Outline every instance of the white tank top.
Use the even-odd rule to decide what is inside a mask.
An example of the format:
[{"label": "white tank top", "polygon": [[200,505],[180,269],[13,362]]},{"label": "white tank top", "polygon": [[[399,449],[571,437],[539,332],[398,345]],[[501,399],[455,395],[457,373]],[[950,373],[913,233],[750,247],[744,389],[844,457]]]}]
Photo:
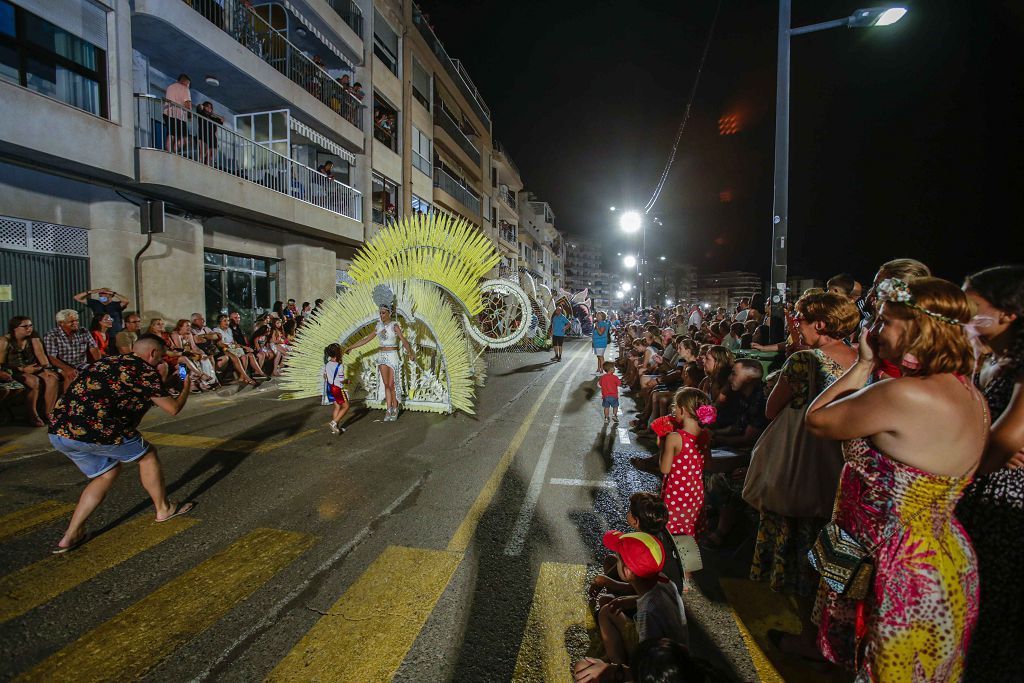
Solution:
[{"label": "white tank top", "polygon": [[375,327],[380,347],[398,347],[398,337],[395,329],[396,323],[392,321],[386,324],[379,320]]}]

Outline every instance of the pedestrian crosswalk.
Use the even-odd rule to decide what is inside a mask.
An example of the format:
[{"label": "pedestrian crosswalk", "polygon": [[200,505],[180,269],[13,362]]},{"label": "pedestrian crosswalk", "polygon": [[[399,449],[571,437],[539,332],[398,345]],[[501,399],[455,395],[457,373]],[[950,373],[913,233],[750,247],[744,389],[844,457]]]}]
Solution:
[{"label": "pedestrian crosswalk", "polygon": [[75,505],[49,500],[33,505],[0,517],[0,542],[20,534],[34,527],[41,525],[69,514],[74,509]]}]

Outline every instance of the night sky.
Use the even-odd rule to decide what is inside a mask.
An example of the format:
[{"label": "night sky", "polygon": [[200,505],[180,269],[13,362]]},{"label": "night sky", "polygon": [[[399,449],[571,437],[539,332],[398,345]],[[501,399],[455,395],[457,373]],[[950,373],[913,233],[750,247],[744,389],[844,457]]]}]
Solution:
[{"label": "night sky", "polygon": [[[843,270],[868,280],[881,261],[910,255],[928,263],[937,275],[957,280],[973,270],[999,262],[1024,261],[1024,163],[1021,125],[1024,120],[1024,6],[1015,0],[917,0],[900,23],[887,28],[837,29],[793,38],[791,90],[790,274],[825,278]],[[495,133],[521,168],[526,186],[553,205],[559,229],[603,238],[607,257],[629,247],[607,207],[643,207],[659,178],[688,97],[718,0],[630,3],[521,0],[517,3],[422,0],[451,56],[462,59],[493,112]],[[648,231],[648,258],[663,254],[710,271],[742,268],[768,276],[772,202],[777,4],[776,0],[724,0],[690,120],[669,180],[652,215],[662,216],[664,227]],[[793,0],[793,26],[846,17],[859,7],[886,3]]]}]

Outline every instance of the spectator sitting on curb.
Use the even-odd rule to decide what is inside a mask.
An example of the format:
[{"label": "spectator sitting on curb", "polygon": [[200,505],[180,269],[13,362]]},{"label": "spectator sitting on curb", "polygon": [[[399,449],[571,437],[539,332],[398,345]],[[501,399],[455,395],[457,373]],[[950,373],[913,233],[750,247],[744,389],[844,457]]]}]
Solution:
[{"label": "spectator sitting on curb", "polygon": [[46,333],[43,339],[43,344],[47,355],[52,364],[59,370],[66,390],[76,378],[80,370],[84,368],[91,362],[99,358],[99,351],[90,333],[79,326],[79,317],[76,311],[64,308],[55,315],[57,326]]},{"label": "spectator sitting on curb", "polygon": [[136,429],[145,414],[154,403],[170,415],[177,415],[183,408],[189,394],[188,381],[178,398],[168,397],[155,369],[165,354],[164,342],[158,337],[144,335],[135,344],[130,354],[106,358],[85,369],[58,401],[50,421],[50,441],[54,448],[66,455],[90,480],[81,495],[70,522],[54,553],[64,553],[89,540],[84,526],[89,517],[105,498],[120,472],[122,463],[138,461],[141,481],[156,507],[156,522],[163,522],[190,511],[195,505],[190,502],[177,504],[167,498],[162,470],[155,448],[144,440]]},{"label": "spectator sitting on curb", "polygon": [[[11,379],[3,381],[19,383],[25,387],[24,397],[28,411],[29,423],[36,428],[45,426],[39,415],[39,397],[43,397],[44,417],[48,418],[60,392],[60,379],[57,374],[47,368],[50,364],[40,340],[35,334],[32,320],[24,316],[14,316],[8,323],[8,334],[0,338],[0,367]],[[10,392],[18,387],[10,386]]]},{"label": "spectator sitting on curb", "polygon": [[251,348],[240,345],[234,339],[229,325],[230,321],[228,315],[221,314],[218,319],[218,326],[214,331],[219,337],[218,346],[224,353],[218,361],[218,366],[223,367],[228,361],[232,363],[240,381],[255,387],[258,383],[247,374],[247,368],[253,370],[257,377],[266,378],[259,366]]},{"label": "spectator sitting on curb", "polygon": [[130,312],[125,317],[125,328],[116,334],[115,340],[116,352],[121,355],[131,353],[134,343],[139,339],[141,328],[141,318],[138,313]]},{"label": "spectator sitting on curb", "polygon": [[109,333],[113,323],[113,320],[110,314],[106,313],[94,318],[90,326],[90,333],[95,341],[101,357],[108,355],[111,342],[111,338]]}]

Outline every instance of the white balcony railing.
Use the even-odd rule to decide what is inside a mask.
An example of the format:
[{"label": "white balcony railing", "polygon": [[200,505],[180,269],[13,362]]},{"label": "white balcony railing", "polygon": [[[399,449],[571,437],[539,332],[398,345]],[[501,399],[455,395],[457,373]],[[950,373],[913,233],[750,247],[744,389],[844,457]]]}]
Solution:
[{"label": "white balcony railing", "polygon": [[481,200],[479,195],[472,190],[466,187],[457,179],[449,174],[440,167],[435,167],[434,180],[434,186],[442,190],[473,211],[478,214],[481,212]]},{"label": "white balcony railing", "polygon": [[358,221],[362,220],[362,199],[359,191],[263,146],[212,120],[163,99],[136,93],[136,147],[161,150],[208,166],[291,197]]}]

